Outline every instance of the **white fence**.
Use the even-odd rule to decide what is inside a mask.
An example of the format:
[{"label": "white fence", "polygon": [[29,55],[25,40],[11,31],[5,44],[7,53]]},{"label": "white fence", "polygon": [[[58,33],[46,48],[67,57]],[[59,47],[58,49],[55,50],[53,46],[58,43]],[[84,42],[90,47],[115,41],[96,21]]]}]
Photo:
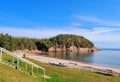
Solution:
[{"label": "white fence", "polygon": [[[5,49],[1,47],[0,48],[0,62],[2,62],[2,55],[5,55],[1,53],[4,53],[2,52],[6,53],[12,57],[13,57],[13,66],[14,64],[14,59],[15,57],[17,59],[17,63],[16,67],[19,68],[19,61],[25,62],[26,63],[26,67],[25,67],[27,70],[27,66],[28,64],[32,66],[31,69],[31,74],[33,74],[33,70],[35,66],[37,68],[37,72],[38,72],[38,69],[42,69],[43,71],[43,78],[45,78],[45,68],[42,67],[32,62],[27,60],[28,59],[23,58],[20,56],[16,54]],[[37,73],[37,74],[38,74],[39,73]]]}]

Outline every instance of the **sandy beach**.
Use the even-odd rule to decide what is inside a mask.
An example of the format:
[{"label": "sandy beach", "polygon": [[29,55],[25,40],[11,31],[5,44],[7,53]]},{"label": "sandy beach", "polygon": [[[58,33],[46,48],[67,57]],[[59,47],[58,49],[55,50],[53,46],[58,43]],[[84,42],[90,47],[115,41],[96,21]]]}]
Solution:
[{"label": "sandy beach", "polygon": [[40,56],[34,55],[26,55],[26,57],[37,60],[38,61],[46,63],[54,63],[58,64],[61,63],[70,68],[74,68],[86,70],[90,71],[104,74],[109,75],[120,76],[120,69],[119,68],[115,68],[102,66],[90,64],[78,62],[66,60],[53,58]]}]

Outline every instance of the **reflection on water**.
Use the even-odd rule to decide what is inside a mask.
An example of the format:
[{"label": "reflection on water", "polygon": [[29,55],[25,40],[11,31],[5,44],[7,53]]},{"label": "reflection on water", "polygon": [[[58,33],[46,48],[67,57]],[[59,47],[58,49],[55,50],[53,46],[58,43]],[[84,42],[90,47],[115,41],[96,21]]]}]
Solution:
[{"label": "reflection on water", "polygon": [[[90,59],[89,58],[91,59],[93,55],[93,53],[87,53],[73,52],[59,52],[55,53],[54,52],[50,53],[46,53],[41,55],[43,56],[50,57],[54,58],[63,59],[77,61],[81,61],[84,62],[82,61],[87,62],[85,61]],[[86,58],[87,58],[87,59],[86,60]]]},{"label": "reflection on water", "polygon": [[93,53],[82,53],[76,52],[78,53],[68,52],[54,53],[47,53],[41,55],[44,56],[56,58],[70,60],[80,62],[90,63],[95,64],[107,66],[113,67],[117,67],[120,68],[120,50],[103,50]]}]

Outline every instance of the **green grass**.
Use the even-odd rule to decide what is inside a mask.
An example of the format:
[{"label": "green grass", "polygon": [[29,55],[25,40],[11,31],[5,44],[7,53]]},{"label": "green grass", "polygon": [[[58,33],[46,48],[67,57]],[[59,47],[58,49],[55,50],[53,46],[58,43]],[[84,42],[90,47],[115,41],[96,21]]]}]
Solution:
[{"label": "green grass", "polygon": [[[42,63],[32,59],[27,59],[45,68],[46,70],[46,75],[50,76],[52,78],[46,79],[38,78],[31,75],[22,71],[18,70],[15,69],[7,65],[3,64],[0,63],[0,82],[120,82],[120,77],[110,76],[99,74],[92,72],[83,70],[68,68],[61,67],[50,65],[51,64]],[[13,61],[10,59],[9,58],[11,57],[6,56],[2,57],[5,59],[5,57],[7,61],[11,61],[9,60]],[[20,66],[24,66],[25,64],[21,62],[20,65]],[[34,72],[36,72],[36,70],[34,67]]]},{"label": "green grass", "polygon": [[0,63],[0,82],[43,82],[45,81],[41,78],[34,77],[29,74],[19,70],[17,70],[7,65],[3,64]]},{"label": "green grass", "polygon": [[[27,70],[26,67],[26,63],[21,61],[17,61],[17,59],[15,57],[13,62],[13,57],[5,53],[3,53],[2,59],[4,60],[2,61],[6,61],[5,62],[14,66],[17,66],[17,62],[19,62],[19,68],[20,68],[27,71],[27,72],[31,73],[32,67],[32,65],[28,64],[27,65]],[[33,67],[33,74],[43,75],[43,73],[44,73],[42,69],[39,68],[38,70],[36,67]],[[14,61],[14,65],[13,63]]]}]

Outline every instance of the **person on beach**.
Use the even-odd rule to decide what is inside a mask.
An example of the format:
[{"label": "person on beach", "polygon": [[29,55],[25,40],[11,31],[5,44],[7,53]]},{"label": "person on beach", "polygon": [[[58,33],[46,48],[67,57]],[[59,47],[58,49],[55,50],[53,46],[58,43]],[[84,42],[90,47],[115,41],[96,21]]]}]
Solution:
[{"label": "person on beach", "polygon": [[23,54],[23,58],[25,58],[25,54]]}]

